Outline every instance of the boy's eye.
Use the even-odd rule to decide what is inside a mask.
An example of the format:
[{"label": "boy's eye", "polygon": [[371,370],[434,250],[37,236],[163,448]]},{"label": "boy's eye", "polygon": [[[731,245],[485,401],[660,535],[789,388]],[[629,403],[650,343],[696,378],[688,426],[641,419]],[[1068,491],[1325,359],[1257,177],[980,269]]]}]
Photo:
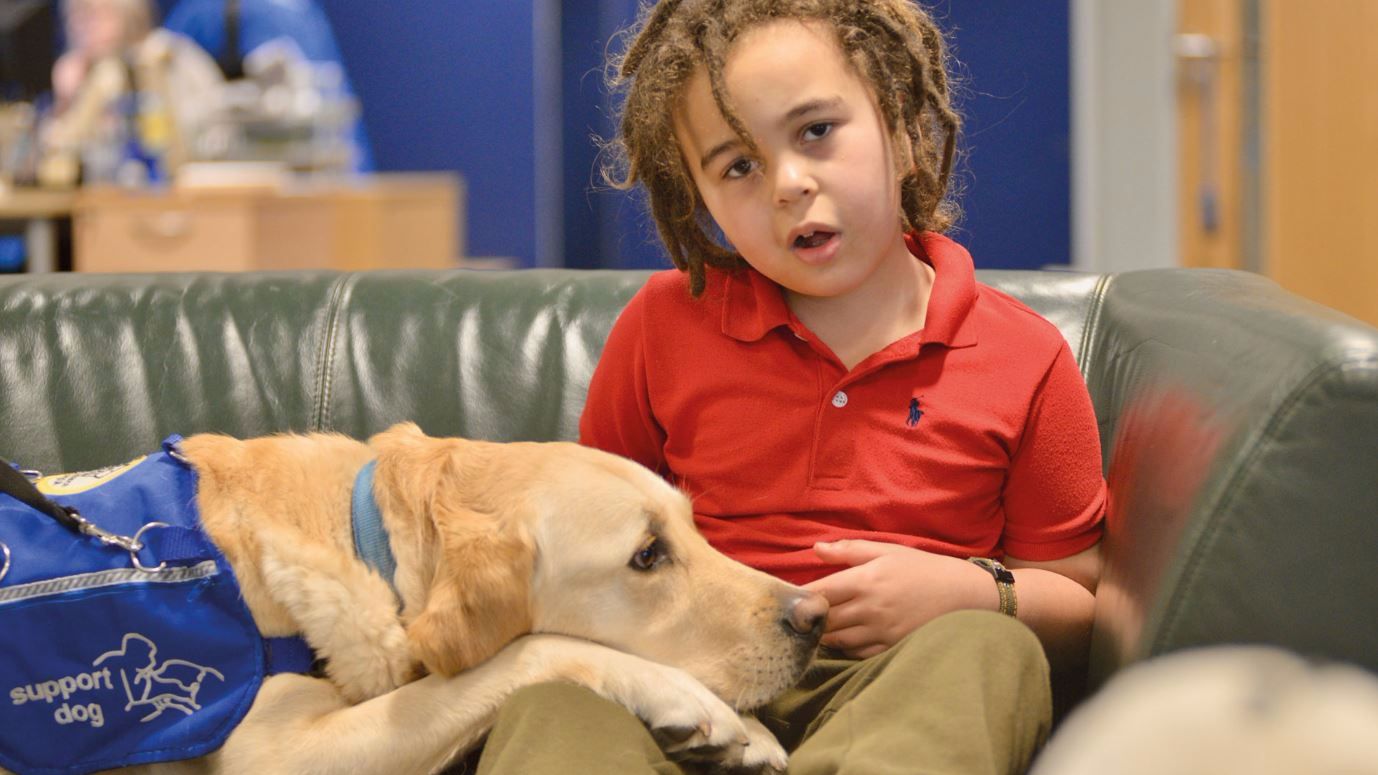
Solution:
[{"label": "boy's eye", "polygon": [[754,169],[754,162],[748,158],[742,157],[731,163],[725,170],[723,174],[724,178],[740,178],[749,175]]},{"label": "boy's eye", "polygon": [[834,124],[830,122],[819,122],[810,125],[803,130],[803,138],[806,140],[819,140],[829,134],[834,127]]}]

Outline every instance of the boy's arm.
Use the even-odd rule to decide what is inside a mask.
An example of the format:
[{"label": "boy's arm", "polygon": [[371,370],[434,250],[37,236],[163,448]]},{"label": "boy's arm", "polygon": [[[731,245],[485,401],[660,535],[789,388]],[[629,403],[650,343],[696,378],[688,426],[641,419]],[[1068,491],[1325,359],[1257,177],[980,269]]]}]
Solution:
[{"label": "boy's arm", "polygon": [[[1004,563],[1014,574],[1019,619],[1024,622],[1039,636],[1055,672],[1079,672],[1084,669],[1088,654],[1095,599],[1094,594],[1100,572],[1100,553],[1098,544],[1072,556],[1052,561],[1030,561],[1007,555]],[[990,592],[995,598],[998,606],[998,593],[992,582]]]},{"label": "boy's arm", "polygon": [[647,377],[645,339],[646,292],[644,287],[632,299],[613,325],[591,380],[579,427],[580,444],[627,457],[661,474],[665,473],[663,450],[665,435],[652,414]]},{"label": "boy's arm", "polygon": [[1091,399],[1069,348],[1063,343],[1033,400],[1019,447],[1013,456],[1004,494],[1006,525],[1003,538],[1004,564],[1014,572],[1019,617],[1038,634],[1054,667],[1078,672],[1087,660],[1094,607],[1094,596],[1100,573],[1099,543],[1106,500],[1098,429]]},{"label": "boy's arm", "polygon": [[[814,551],[826,562],[849,567],[804,586],[825,595],[831,606],[823,642],[857,658],[879,653],[940,614],[963,609],[999,610],[999,591],[989,572],[966,560],[890,543],[861,540],[844,540],[817,544]],[[1084,669],[1092,620],[1095,580],[1099,573],[1099,548],[1095,546],[1056,561],[1030,562],[1007,556],[1003,563],[1014,572],[1018,618],[1031,627],[1043,643],[1051,664],[1059,672],[1075,674]]]}]

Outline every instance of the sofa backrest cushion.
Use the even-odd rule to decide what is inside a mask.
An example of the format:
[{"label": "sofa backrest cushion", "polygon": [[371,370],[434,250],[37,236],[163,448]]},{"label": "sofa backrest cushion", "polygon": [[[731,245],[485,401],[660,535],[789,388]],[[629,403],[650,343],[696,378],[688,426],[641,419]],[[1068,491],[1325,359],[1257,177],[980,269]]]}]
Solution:
[{"label": "sofa backrest cushion", "polygon": [[[639,271],[537,270],[502,272],[432,271],[20,276],[0,280],[0,455],[46,470],[75,470],[106,465],[148,450],[169,433],[221,432],[242,437],[289,431],[335,431],[361,439],[403,419],[417,422],[429,433],[500,441],[574,439],[589,379],[613,320],[650,273]],[[1098,277],[1030,272],[985,273],[1059,324],[1080,355],[1085,350],[1089,302]]]}]

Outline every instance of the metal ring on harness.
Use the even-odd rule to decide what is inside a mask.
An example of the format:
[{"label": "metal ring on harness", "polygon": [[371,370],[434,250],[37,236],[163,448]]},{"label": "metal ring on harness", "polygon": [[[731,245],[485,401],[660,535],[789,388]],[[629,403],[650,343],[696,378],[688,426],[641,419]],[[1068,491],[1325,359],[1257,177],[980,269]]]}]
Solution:
[{"label": "metal ring on harness", "polygon": [[175,460],[186,465],[191,465],[191,461],[182,450],[181,442],[180,440],[175,443],[168,445],[166,451],[169,456]]},{"label": "metal ring on harness", "polygon": [[136,548],[131,548],[129,551],[133,563],[137,569],[148,572],[157,572],[163,570],[167,564],[165,561],[159,563],[157,567],[149,568],[142,564],[138,555],[138,549],[142,549],[143,545],[141,538],[144,532],[151,528],[157,527],[166,528],[171,527],[166,523],[158,521],[153,521],[142,526],[133,536],[133,541]]},{"label": "metal ring on harness", "polygon": [[0,551],[3,555],[3,566],[0,566],[0,582],[2,582],[7,573],[10,568],[11,560],[11,555],[9,547],[4,543],[0,541]]}]

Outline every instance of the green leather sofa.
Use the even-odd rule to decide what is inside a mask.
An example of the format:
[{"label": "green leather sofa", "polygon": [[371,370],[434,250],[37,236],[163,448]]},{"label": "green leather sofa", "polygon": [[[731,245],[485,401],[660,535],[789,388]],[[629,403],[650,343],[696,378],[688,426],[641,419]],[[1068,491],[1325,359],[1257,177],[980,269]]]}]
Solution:
[{"label": "green leather sofa", "polygon": [[[981,279],[1020,298],[1056,323],[1073,347],[1094,398],[1112,493],[1089,679],[1095,687],[1127,662],[1200,644],[1264,641],[1378,670],[1378,574],[1369,569],[1378,544],[1378,330],[1292,296],[1266,279],[1231,271],[1158,270],[1101,276],[1069,273],[985,271]],[[331,430],[362,438],[401,420],[415,420],[429,433],[499,440],[574,439],[588,380],[611,324],[645,272],[544,270],[493,272],[426,272],[8,276],[0,279],[0,456],[49,472],[79,470],[117,463],[153,449],[166,434],[217,431],[243,436],[289,431]]]}]

